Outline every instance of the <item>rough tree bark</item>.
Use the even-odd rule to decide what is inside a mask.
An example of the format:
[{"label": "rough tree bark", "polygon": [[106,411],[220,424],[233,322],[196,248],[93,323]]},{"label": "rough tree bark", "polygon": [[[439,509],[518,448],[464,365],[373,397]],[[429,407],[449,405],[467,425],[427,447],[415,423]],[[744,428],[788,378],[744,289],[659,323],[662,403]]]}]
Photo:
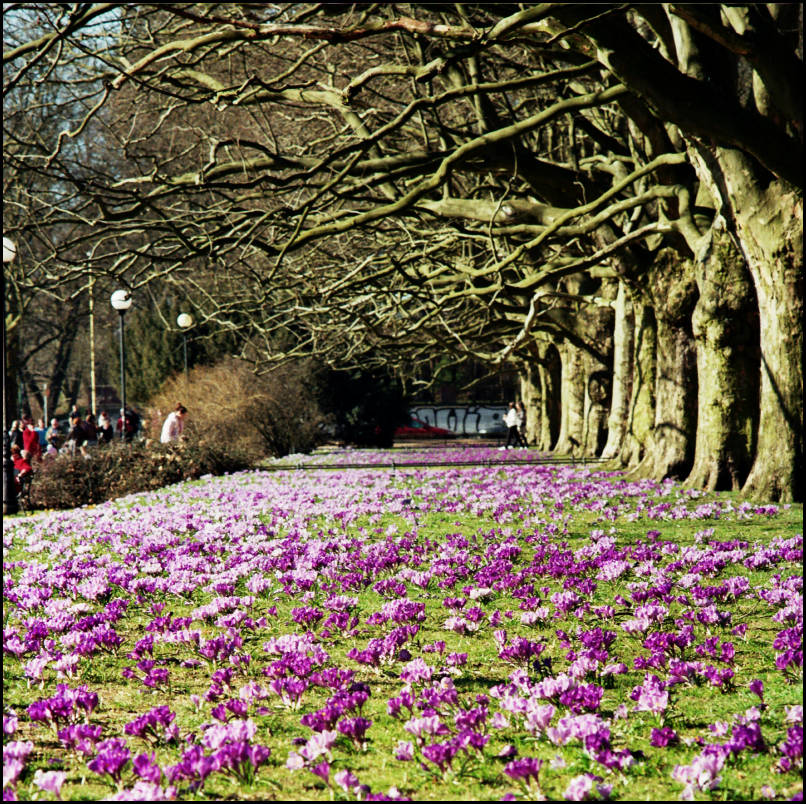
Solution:
[{"label": "rough tree bark", "polygon": [[624,283],[620,282],[615,304],[615,312],[613,336],[613,366],[611,400],[607,424],[608,436],[601,457],[607,459],[614,459],[619,456],[627,431],[629,406],[632,384],[632,368],[634,325],[632,302]]},{"label": "rough tree bark", "polygon": [[[584,353],[583,364],[585,374],[584,427],[582,446],[582,454],[589,457],[594,457],[600,454],[605,444],[609,401],[611,395],[612,375],[613,327],[614,314],[611,306],[600,306],[589,312],[586,327],[586,334],[597,347],[599,355]],[[602,296],[606,302],[617,294],[617,284],[609,283],[602,288]]]},{"label": "rough tree bark", "polygon": [[620,459],[622,465],[635,467],[643,459],[652,430],[655,410],[655,384],[656,362],[657,326],[654,311],[649,303],[639,297],[633,296],[634,322],[635,320],[632,363],[633,369],[632,386],[624,441],[621,448]]},{"label": "rough tree bark", "polygon": [[543,397],[539,366],[537,362],[529,361],[519,370],[520,399],[526,414],[526,439],[528,444],[538,444],[540,440],[541,422],[543,415]]},{"label": "rough tree bark", "polygon": [[560,390],[562,405],[560,432],[554,451],[564,455],[580,455],[584,436],[584,405],[586,392],[583,353],[581,349],[566,340],[558,345],[561,361],[561,386]]},{"label": "rough tree bark", "polygon": [[696,378],[696,350],[691,329],[691,317],[697,296],[692,262],[681,259],[673,249],[663,249],[657,256],[649,273],[649,282],[657,323],[657,353],[654,421],[646,452],[634,475],[656,479],[685,477],[691,469],[695,446],[697,385]]},{"label": "rough tree bark", "polygon": [[541,451],[550,451],[554,446],[559,436],[561,413],[560,397],[561,381],[561,360],[557,348],[552,344],[543,342],[539,346],[539,361],[537,365],[539,373],[541,391],[540,412],[539,422],[540,428],[536,445]]},{"label": "rough tree bark", "polygon": [[743,257],[723,228],[711,227],[709,247],[701,253],[694,266],[699,296],[692,318],[693,332],[697,345],[698,404],[696,446],[693,468],[685,482],[687,486],[709,490],[740,489],[750,469],[754,426],[758,402],[757,385],[751,365],[758,366],[758,330],[752,283]]},{"label": "rough tree bark", "polygon": [[697,143],[690,150],[699,178],[706,183],[742,253],[753,282],[758,307],[760,338],[760,378],[758,430],[754,461],[742,491],[748,496],[763,501],[803,501],[803,495],[803,292],[802,193],[781,179],[767,183],[757,177],[758,167],[741,151]]}]

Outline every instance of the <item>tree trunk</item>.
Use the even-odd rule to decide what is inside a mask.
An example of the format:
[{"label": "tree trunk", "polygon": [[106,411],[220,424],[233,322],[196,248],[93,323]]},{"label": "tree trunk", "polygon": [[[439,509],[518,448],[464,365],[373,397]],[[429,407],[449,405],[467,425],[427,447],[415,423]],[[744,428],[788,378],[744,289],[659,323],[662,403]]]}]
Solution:
[{"label": "tree trunk", "polygon": [[519,371],[520,395],[521,400],[526,416],[526,440],[528,444],[538,444],[540,438],[541,422],[543,407],[542,390],[539,367],[536,362],[530,361]]},{"label": "tree trunk", "polygon": [[627,434],[629,405],[632,383],[634,320],[631,300],[624,284],[619,282],[618,294],[615,302],[614,347],[611,400],[607,426],[607,441],[600,457],[607,459],[618,458]]},{"label": "tree trunk", "polygon": [[561,402],[562,406],[560,432],[554,451],[563,455],[580,455],[584,436],[584,418],[585,380],[583,354],[579,348],[565,340],[558,348],[561,359]]},{"label": "tree trunk", "polygon": [[635,326],[634,331],[632,364],[633,368],[632,386],[625,437],[620,454],[621,465],[635,467],[643,459],[652,430],[655,408],[655,386],[656,362],[657,325],[653,309],[649,304],[634,298],[633,302]]},{"label": "tree trunk", "polygon": [[757,167],[741,151],[725,148],[706,148],[700,145],[695,163],[701,179],[706,181],[713,196],[719,199],[730,230],[735,232],[754,284],[758,306],[760,337],[760,384],[758,432],[754,462],[743,489],[748,496],[761,501],[803,501],[803,294],[802,193],[782,180],[769,182],[756,178]]},{"label": "tree trunk", "polygon": [[662,479],[667,477],[684,478],[690,471],[693,459],[696,432],[697,377],[696,372],[696,350],[691,329],[691,318],[697,295],[691,261],[683,260],[673,249],[665,249],[657,255],[649,274],[650,286],[657,322],[657,343],[654,422],[644,459],[635,471],[635,476]]},{"label": "tree trunk", "polygon": [[561,419],[561,360],[557,348],[552,344],[541,344],[539,348],[540,352],[540,360],[538,364],[541,392],[541,411],[539,419],[540,427],[539,437],[536,446],[542,451],[551,451],[558,439]]},{"label": "tree trunk", "polygon": [[758,365],[758,333],[752,284],[743,258],[725,231],[712,228],[710,234],[711,242],[704,259],[699,259],[695,266],[699,298],[691,320],[697,347],[698,405],[696,447],[694,465],[684,485],[709,490],[739,490],[750,469],[753,437],[758,400],[754,382],[746,382],[754,373],[750,364]]},{"label": "tree trunk", "polygon": [[[582,443],[582,455],[593,458],[600,454],[604,446],[607,434],[606,430],[608,410],[612,387],[613,311],[609,304],[603,304],[590,311],[586,316],[585,332],[590,341],[596,344],[599,356],[586,352],[583,356],[583,366],[585,374],[584,427]],[[611,282],[609,286],[603,286],[601,293],[607,302],[617,294],[617,285]]]},{"label": "tree trunk", "polygon": [[[802,238],[802,197],[780,188],[759,221],[753,221],[749,215],[739,223],[750,259],[749,265],[758,299],[760,330],[761,376],[759,423],[755,460],[743,491],[758,500],[803,501],[803,315]],[[767,226],[760,225],[765,218]]]}]

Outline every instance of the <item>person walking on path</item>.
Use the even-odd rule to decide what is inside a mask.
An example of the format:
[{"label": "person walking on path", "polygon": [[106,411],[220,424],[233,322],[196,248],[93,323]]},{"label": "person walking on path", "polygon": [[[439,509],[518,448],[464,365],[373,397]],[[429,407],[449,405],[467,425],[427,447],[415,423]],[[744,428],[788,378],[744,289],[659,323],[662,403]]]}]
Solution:
[{"label": "person walking on path", "polygon": [[44,453],[47,447],[47,429],[45,425],[44,419],[38,419],[37,424],[35,430],[38,434],[40,445],[40,453]]},{"label": "person walking on path", "polygon": [[505,447],[507,450],[510,446],[519,447],[524,447],[526,446],[519,432],[518,425],[518,414],[514,402],[510,402],[504,421],[508,429],[507,441]]},{"label": "person walking on path", "polygon": [[123,432],[123,437],[126,443],[132,442],[140,429],[140,417],[135,410],[127,406],[124,412],[124,416],[119,417],[117,421],[116,429],[118,433]]},{"label": "person walking on path", "polygon": [[178,440],[182,433],[184,428],[184,420],[188,410],[182,404],[177,404],[174,410],[167,416],[162,429],[160,440],[163,444]]}]

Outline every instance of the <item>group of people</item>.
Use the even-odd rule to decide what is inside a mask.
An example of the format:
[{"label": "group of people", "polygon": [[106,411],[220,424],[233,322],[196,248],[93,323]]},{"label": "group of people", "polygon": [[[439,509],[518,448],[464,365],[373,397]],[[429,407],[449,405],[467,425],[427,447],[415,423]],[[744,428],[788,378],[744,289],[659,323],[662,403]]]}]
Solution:
[{"label": "group of people", "polygon": [[526,420],[525,411],[520,401],[515,402],[510,402],[504,418],[504,422],[508,429],[506,445],[500,449],[519,448],[526,448],[527,444],[525,436],[525,430]]},{"label": "group of people", "polygon": [[[69,425],[64,429],[57,418],[53,418],[49,427],[45,427],[44,419],[38,419],[35,426],[32,417],[24,416],[22,420],[13,421],[8,433],[17,491],[21,492],[26,476],[33,472],[34,464],[49,456],[54,456],[60,453],[79,454],[86,458],[90,457],[86,447],[111,443],[116,436],[130,443],[141,429],[140,415],[133,409],[126,407],[125,416],[118,417],[115,427],[105,411],[96,418],[90,411],[83,416],[75,405],[69,414]],[[174,410],[167,416],[162,428],[160,442],[167,443],[179,439],[183,432],[187,409],[178,403]]]},{"label": "group of people", "polygon": [[125,441],[131,441],[140,428],[140,419],[136,411],[127,407],[125,418],[119,417],[115,428],[107,413],[103,412],[97,417],[89,411],[84,417],[75,405],[68,416],[69,423],[65,428],[56,417],[52,419],[49,427],[45,426],[44,419],[38,419],[35,424],[30,415],[12,422],[8,435],[18,492],[25,476],[33,471],[33,465],[47,457],[61,453],[78,454],[88,458],[87,446],[109,443],[123,431]]}]

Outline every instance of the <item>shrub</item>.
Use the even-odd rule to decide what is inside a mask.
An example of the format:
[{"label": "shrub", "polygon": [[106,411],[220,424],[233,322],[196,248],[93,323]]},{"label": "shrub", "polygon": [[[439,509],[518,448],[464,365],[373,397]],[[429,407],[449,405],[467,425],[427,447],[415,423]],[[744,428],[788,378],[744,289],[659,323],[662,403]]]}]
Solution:
[{"label": "shrub", "polygon": [[124,495],[158,488],[187,479],[194,479],[206,474],[218,475],[247,468],[250,464],[247,456],[234,450],[223,450],[218,446],[195,438],[166,445],[145,441],[128,444],[115,443],[88,449],[88,458],[79,455],[61,455],[45,459],[37,468],[32,490],[32,505],[37,508],[54,509],[71,508],[87,504],[95,504]]},{"label": "shrub", "polygon": [[245,361],[228,359],[213,366],[197,367],[190,372],[188,380],[182,375],[177,375],[167,381],[149,403],[148,435],[158,440],[165,416],[179,401],[188,408],[186,430],[205,442],[219,445],[222,450],[234,450],[246,454],[253,462],[269,454],[278,457],[294,452],[308,452],[320,442],[324,419],[316,402],[314,373],[309,362],[300,362],[279,367],[263,375],[256,375]]}]

